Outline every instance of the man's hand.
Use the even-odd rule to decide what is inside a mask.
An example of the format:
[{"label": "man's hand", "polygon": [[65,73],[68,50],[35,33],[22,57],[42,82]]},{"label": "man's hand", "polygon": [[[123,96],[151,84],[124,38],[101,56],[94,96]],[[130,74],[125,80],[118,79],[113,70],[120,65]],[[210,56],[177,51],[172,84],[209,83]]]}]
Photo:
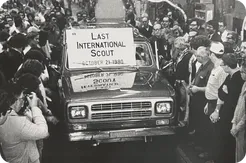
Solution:
[{"label": "man's hand", "polygon": [[36,95],[36,93],[32,92],[31,91],[31,95],[27,96],[27,99],[29,103],[30,108],[36,107],[39,105],[37,105],[38,103],[38,99]]},{"label": "man's hand", "polygon": [[210,115],[210,119],[212,123],[216,123],[220,118],[219,115],[219,113],[215,111]]},{"label": "man's hand", "polygon": [[56,125],[59,121],[55,116],[47,116],[45,117],[47,121],[52,123],[52,124]]},{"label": "man's hand", "polygon": [[199,91],[199,87],[193,85],[190,87],[190,91],[193,93],[197,93]]},{"label": "man's hand", "polygon": [[32,116],[32,111],[28,108],[24,111],[24,115],[31,121],[32,121],[33,115]]},{"label": "man's hand", "polygon": [[234,137],[236,137],[238,132],[238,130],[237,129],[233,127],[230,132],[232,133],[230,134]]}]

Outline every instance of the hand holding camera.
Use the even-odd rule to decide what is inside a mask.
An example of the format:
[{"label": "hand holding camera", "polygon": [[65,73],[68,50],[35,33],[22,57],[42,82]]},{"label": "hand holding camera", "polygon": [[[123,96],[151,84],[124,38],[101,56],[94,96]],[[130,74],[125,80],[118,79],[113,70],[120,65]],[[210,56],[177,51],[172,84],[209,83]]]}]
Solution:
[{"label": "hand holding camera", "polygon": [[30,109],[31,108],[39,106],[37,105],[38,101],[38,99],[36,95],[36,93],[32,92],[26,96],[27,100],[29,104]]}]

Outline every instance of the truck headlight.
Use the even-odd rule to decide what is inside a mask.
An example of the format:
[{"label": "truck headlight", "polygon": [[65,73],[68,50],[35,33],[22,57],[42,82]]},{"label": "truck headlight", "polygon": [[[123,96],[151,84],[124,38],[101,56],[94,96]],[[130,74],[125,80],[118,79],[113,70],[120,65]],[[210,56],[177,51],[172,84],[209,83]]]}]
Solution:
[{"label": "truck headlight", "polygon": [[171,113],[171,103],[169,102],[157,102],[155,106],[155,110],[157,114],[166,114]]},{"label": "truck headlight", "polygon": [[73,106],[69,108],[70,118],[75,119],[82,119],[87,118],[88,111],[87,106]]}]

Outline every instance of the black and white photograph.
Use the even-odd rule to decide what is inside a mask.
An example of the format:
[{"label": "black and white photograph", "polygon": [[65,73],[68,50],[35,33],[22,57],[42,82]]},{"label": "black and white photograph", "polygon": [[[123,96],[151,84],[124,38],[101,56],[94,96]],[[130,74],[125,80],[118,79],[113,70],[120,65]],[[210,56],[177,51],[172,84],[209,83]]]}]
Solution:
[{"label": "black and white photograph", "polygon": [[0,163],[7,163],[239,163],[243,163],[246,151],[246,46],[246,9],[242,0],[57,0],[1,0],[0,11]]}]

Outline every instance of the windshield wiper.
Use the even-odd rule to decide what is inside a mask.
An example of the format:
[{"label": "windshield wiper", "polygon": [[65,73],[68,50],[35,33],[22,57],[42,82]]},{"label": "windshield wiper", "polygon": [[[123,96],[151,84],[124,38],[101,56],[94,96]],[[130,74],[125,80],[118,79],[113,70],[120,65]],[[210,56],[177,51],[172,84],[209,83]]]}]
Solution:
[{"label": "windshield wiper", "polygon": [[129,70],[130,68],[130,70],[139,71],[139,69],[140,71],[139,66],[135,65],[136,66],[127,65],[129,66],[124,66],[119,68],[126,70],[125,69]]}]

